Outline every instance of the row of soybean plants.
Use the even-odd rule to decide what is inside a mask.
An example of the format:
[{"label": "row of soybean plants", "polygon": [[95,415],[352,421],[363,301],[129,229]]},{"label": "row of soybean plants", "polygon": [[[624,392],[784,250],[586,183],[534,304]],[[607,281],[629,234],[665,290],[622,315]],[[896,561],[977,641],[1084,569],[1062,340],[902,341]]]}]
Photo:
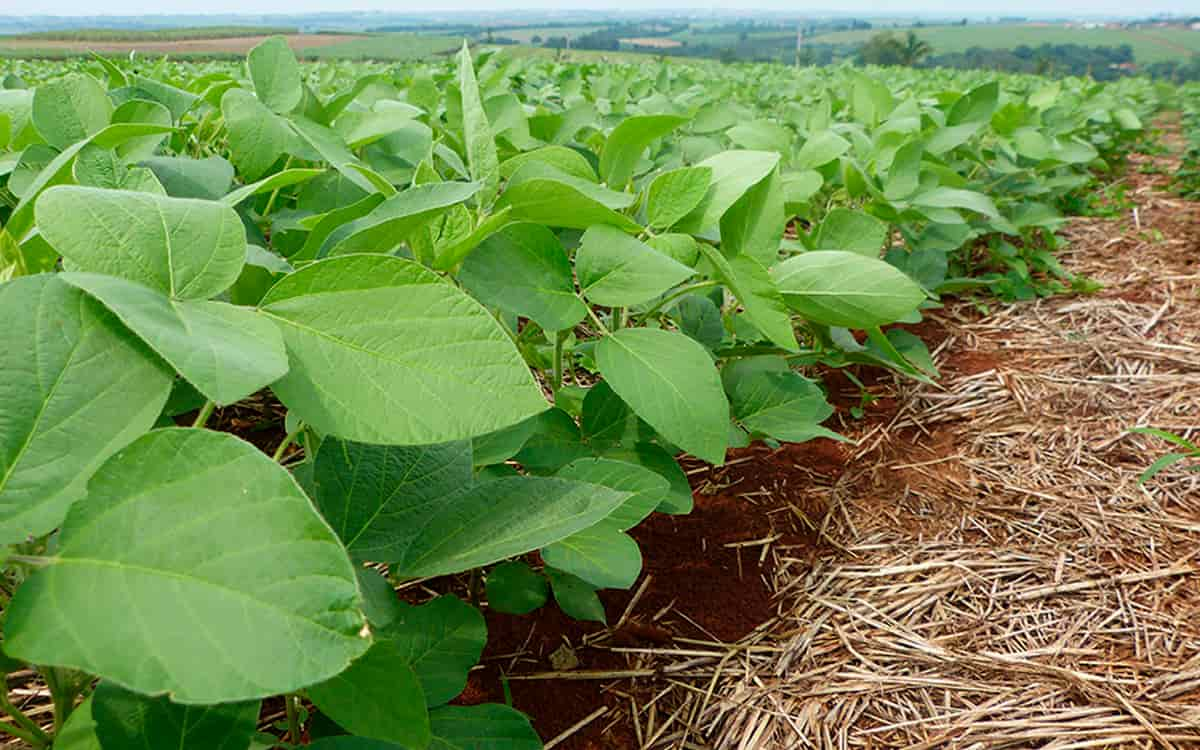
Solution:
[{"label": "row of soybean plants", "polygon": [[[841,437],[821,424],[833,413],[812,366],[877,365],[923,381],[937,375],[922,342],[891,323],[916,321],[946,292],[990,293],[1010,300],[1063,289],[1075,282],[1052,258],[1063,199],[1115,165],[1157,103],[1151,88],[945,72],[768,67],[567,65],[467,51],[443,64],[384,69],[353,63],[301,67],[280,38],[252,49],[244,66],[94,61],[17,65],[0,88],[0,541],[4,546],[3,669],[37,669],[54,697],[51,729],[4,701],[0,732],[56,750],[285,747],[308,739],[324,750],[539,748],[526,717],[505,705],[452,706],[487,639],[479,609],[449,594],[416,607],[396,599],[397,583],[471,571],[485,580],[488,607],[520,614],[554,602],[573,618],[604,620],[598,589],[631,587],[641,572],[641,551],[628,531],[653,513],[686,514],[693,505],[680,454],[720,465],[730,446]],[[205,428],[215,411],[267,392],[286,408],[285,437],[270,456],[237,435]],[[273,734],[256,733],[264,699],[287,717]]]}]

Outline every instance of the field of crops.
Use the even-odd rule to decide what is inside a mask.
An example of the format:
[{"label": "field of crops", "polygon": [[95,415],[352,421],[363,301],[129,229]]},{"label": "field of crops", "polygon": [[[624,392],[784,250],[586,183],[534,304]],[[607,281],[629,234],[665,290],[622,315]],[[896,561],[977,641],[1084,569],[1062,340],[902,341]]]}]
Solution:
[{"label": "field of crops", "polygon": [[[1014,24],[1013,25],[927,26],[914,30],[933,47],[935,54],[961,53],[972,47],[1010,49],[1018,45],[1036,47],[1043,44],[1117,47],[1123,45],[1131,45],[1136,62],[1142,65],[1183,59],[1200,52],[1200,33],[1180,28],[1108,29],[1086,29],[1068,28],[1058,25]],[[870,38],[877,30],[836,31],[815,36],[812,41],[833,44],[860,43]]]},{"label": "field of crops", "polygon": [[5,699],[0,734],[54,749],[311,747],[317,750],[536,750],[546,739],[506,699],[509,683],[470,683],[496,617],[559,618],[623,625],[604,597],[644,580],[638,527],[694,509],[689,478],[748,446],[847,440],[826,422],[834,411],[825,379],[886,375],[930,386],[940,377],[926,342],[908,328],[954,295],[972,295],[982,307],[1094,287],[1058,263],[1059,229],[1122,161],[1159,108],[1162,90],[1138,78],[1111,84],[970,72],[757,66],[572,64],[493,53],[387,67],[337,60],[301,65],[283,38],[267,38],[240,62],[12,61],[0,94],[0,540],[4,545],[3,670],[41,676],[53,707],[32,716]]}]

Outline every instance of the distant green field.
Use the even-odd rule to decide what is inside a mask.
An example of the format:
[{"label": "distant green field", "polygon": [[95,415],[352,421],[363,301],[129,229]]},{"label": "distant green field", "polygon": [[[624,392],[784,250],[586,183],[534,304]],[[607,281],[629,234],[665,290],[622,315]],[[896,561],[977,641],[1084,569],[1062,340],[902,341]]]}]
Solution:
[{"label": "distant green field", "polygon": [[[1137,30],[1115,29],[1075,29],[1057,26],[1010,25],[971,25],[965,26],[924,27],[912,30],[932,45],[935,54],[963,52],[972,47],[999,49],[1010,49],[1022,44],[1034,47],[1044,44],[1075,44],[1089,46],[1117,46],[1128,44],[1132,47],[1136,61],[1143,64],[1186,59],[1193,54],[1200,53],[1200,32],[1174,28],[1154,28]],[[880,30],[872,29],[829,33],[811,37],[812,41],[819,43],[853,43],[865,41]]]},{"label": "distant green field", "polygon": [[461,37],[407,33],[384,33],[364,36],[338,44],[304,49],[302,53],[305,57],[324,59],[373,59],[395,61],[405,61],[425,58],[452,51],[460,47],[463,41]]},{"label": "distant green field", "polygon": [[[706,44],[716,47],[723,47],[735,45],[742,41],[741,32],[723,31],[709,31],[702,28],[691,27],[687,30],[674,33],[671,38],[693,45]],[[795,38],[796,31],[750,31],[746,32],[746,41],[767,41],[790,40]]]},{"label": "distant green field", "polygon": [[0,36],[0,41],[23,42],[51,41],[58,42],[163,42],[187,40],[231,38],[298,33],[295,27],[223,26],[202,26],[156,29],[77,29],[62,31],[35,32],[9,36]]},{"label": "distant green field", "polygon": [[553,37],[567,37],[573,39],[606,26],[601,25],[581,25],[579,26],[545,27],[499,28],[492,30],[494,36],[512,39],[523,44],[531,44],[533,36],[540,36],[543,40]]}]

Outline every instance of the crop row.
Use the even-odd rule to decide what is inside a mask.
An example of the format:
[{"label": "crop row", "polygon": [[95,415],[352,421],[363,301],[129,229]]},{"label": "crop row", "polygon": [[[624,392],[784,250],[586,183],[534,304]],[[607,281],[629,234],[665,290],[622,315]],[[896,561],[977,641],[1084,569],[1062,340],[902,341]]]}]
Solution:
[{"label": "crop row", "polygon": [[[487,639],[479,608],[449,595],[415,606],[394,596],[398,582],[467,573],[484,578],[488,607],[526,614],[553,601],[572,618],[605,620],[598,589],[631,587],[641,574],[641,552],[628,531],[653,513],[687,514],[693,502],[680,454],[720,465],[731,446],[842,438],[823,424],[833,412],[816,372],[862,364],[927,382],[937,375],[925,344],[895,323],[915,323],[948,292],[1020,300],[1086,285],[1054,261],[1063,206],[1119,162],[1157,106],[1159,90],[1134,79],[1111,84],[939,71],[554,64],[490,54],[385,70],[341,62],[304,68],[278,37],[251,50],[246,64],[19,63],[0,89],[0,320],[0,543],[6,544],[3,667],[39,669],[55,698],[52,733],[7,703],[0,732],[65,749],[275,747],[279,739],[254,733],[263,700],[284,699],[287,742],[300,742],[310,704],[341,731],[312,744],[324,750],[540,748],[526,718],[506,705],[452,706]],[[205,428],[224,409],[251,399],[287,410],[270,456],[238,434]]]}]

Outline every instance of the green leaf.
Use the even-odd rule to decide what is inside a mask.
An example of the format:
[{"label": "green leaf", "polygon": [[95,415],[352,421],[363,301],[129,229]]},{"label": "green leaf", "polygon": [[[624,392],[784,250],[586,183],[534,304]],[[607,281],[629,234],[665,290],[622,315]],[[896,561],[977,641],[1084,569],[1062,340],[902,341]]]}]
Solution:
[{"label": "green leaf", "polygon": [[728,440],[728,405],[715,367],[710,357],[700,344],[682,334],[658,329],[621,329],[602,339],[596,346],[596,360],[601,372],[613,389],[643,419],[668,440],[703,460],[716,464],[723,464]]},{"label": "green leaf", "polygon": [[359,634],[363,623],[354,571],[342,546],[289,474],[250,444],[226,434],[190,429],[167,429],[146,434],[105,463],[91,480],[86,500],[73,506],[61,530],[57,554],[33,573],[17,591],[6,614],[5,650],[34,663],[80,669],[146,694],[168,693],[179,704],[201,704],[249,700],[292,691],[339,673],[369,645]]},{"label": "green leaf", "polygon": [[618,125],[607,138],[600,157],[599,169],[600,177],[611,187],[621,190],[632,177],[636,166],[642,154],[653,141],[666,135],[690,119],[675,115],[642,115],[627,118]]},{"label": "green leaf", "polygon": [[513,218],[558,227],[585,229],[597,224],[608,224],[633,233],[642,231],[640,225],[614,208],[624,208],[634,201],[634,196],[607,190],[586,180],[571,176],[536,162],[531,162],[522,167],[512,179],[498,201],[497,207],[511,206]]},{"label": "green leaf", "polygon": [[240,188],[220,197],[221,202],[231,206],[235,206],[252,196],[278,190],[282,188],[302,183],[325,173],[325,169],[288,169],[273,174],[263,179]]},{"label": "green leaf", "polygon": [[470,706],[447,706],[433,711],[430,715],[433,737],[429,750],[540,750],[543,744],[525,715],[508,706],[497,704],[482,704]]},{"label": "green leaf", "polygon": [[774,170],[761,181],[748,189],[725,213],[719,222],[722,251],[728,256],[743,255],[753,258],[765,266],[773,265],[778,259],[780,243],[786,225],[785,204],[783,186],[778,170]]},{"label": "green leaf", "polygon": [[656,510],[667,514],[688,514],[693,509],[694,501],[691,488],[687,476],[672,454],[658,444],[640,443],[630,448],[617,448],[606,451],[603,456],[623,462],[636,464],[652,471],[668,481],[668,491]]},{"label": "green leaf", "polygon": [[473,462],[476,467],[497,464],[508,460],[518,453],[536,430],[540,415],[527,419],[507,428],[476,437],[472,441]]},{"label": "green leaf", "polygon": [[506,207],[494,213],[489,214],[472,229],[468,234],[453,242],[438,246],[436,256],[433,262],[433,269],[441,271],[451,270],[460,263],[485,240],[505,227],[510,224],[511,207]]},{"label": "green leaf", "polygon": [[844,441],[841,436],[819,425],[833,414],[833,408],[828,404],[824,393],[818,384],[792,371],[784,359],[777,357],[755,357],[737,361],[726,367],[722,374],[735,416],[748,431],[788,442],[803,442],[819,436]]},{"label": "green leaf", "polygon": [[453,596],[445,595],[418,606],[401,603],[399,615],[393,623],[376,634],[378,640],[392,642],[413,668],[422,687],[426,704],[431,707],[445,704],[460,694],[466,687],[469,671],[479,660],[487,639],[487,628],[483,617],[478,610]]},{"label": "green leaf", "polygon": [[495,141],[482,103],[469,48],[465,40],[458,58],[458,83],[461,94],[464,141],[471,178],[483,184],[481,202],[486,206],[493,201],[498,191],[500,173]]},{"label": "green leaf", "polygon": [[619,398],[606,381],[600,381],[587,390],[583,401],[580,424],[582,433],[593,448],[599,451],[625,444],[632,444],[638,441],[640,429],[637,417],[626,403]]},{"label": "green leaf", "polygon": [[556,602],[562,611],[573,619],[606,623],[605,607],[596,594],[596,588],[585,581],[569,573],[548,567],[545,571],[555,597]]},{"label": "green leaf", "polygon": [[596,174],[586,157],[575,150],[564,146],[550,145],[515,155],[500,164],[500,173],[503,178],[509,179],[523,166],[532,161],[543,162],[568,175],[593,182],[597,179]]},{"label": "green leaf", "polygon": [[1000,214],[991,200],[984,194],[968,190],[938,187],[918,194],[911,199],[914,206],[933,208],[958,208],[971,210],[993,219],[1000,218]]},{"label": "green leaf", "polygon": [[147,286],[115,277],[96,274],[63,273],[60,278],[96,299],[116,315],[123,323],[210,400],[222,406],[232,404],[258,391],[286,374],[288,362],[281,335],[274,323],[250,308],[238,307],[221,302],[200,300],[173,300]]},{"label": "green leaf", "polygon": [[533,570],[525,563],[513,561],[500,564],[488,571],[486,582],[486,592],[487,602],[490,608],[507,614],[524,615],[540,608],[547,603],[549,591],[547,579]]},{"label": "green leaf", "polygon": [[649,225],[657,229],[665,229],[670,227],[694,210],[705,197],[712,179],[712,169],[708,167],[688,167],[662,173],[653,180],[647,190],[647,214]]},{"label": "green leaf", "polygon": [[315,503],[352,555],[360,559],[389,563],[403,556],[406,549],[404,542],[415,519],[422,518],[426,508],[472,482],[471,445],[465,441],[424,446],[387,446],[362,444],[326,437],[317,452],[314,469]]},{"label": "green leaf", "polygon": [[88,74],[74,73],[42,84],[35,89],[32,104],[32,121],[39,134],[52,146],[61,150],[86,139],[94,135],[109,125],[113,112],[113,106],[103,85]]},{"label": "green leaf", "polygon": [[1195,458],[1195,455],[1191,453],[1169,453],[1158,458],[1139,476],[1139,483],[1145,483],[1163,471],[1177,463],[1184,461],[1190,458]]},{"label": "green leaf", "polygon": [[272,167],[289,148],[295,138],[286,121],[275,114],[252,94],[246,90],[234,88],[225,92],[221,100],[221,110],[228,134],[229,148],[229,158],[245,180],[251,181],[259,179]]},{"label": "green leaf", "polygon": [[772,269],[772,276],[788,305],[806,319],[824,325],[863,329],[874,327],[901,319],[916,309],[925,297],[920,287],[905,274],[884,261],[844,251],[822,251],[806,253],[789,259]]},{"label": "green leaf", "polygon": [[4,417],[0,422],[0,544],[10,544],[46,534],[59,525],[71,504],[83,496],[89,476],[109,457],[152,426],[171,392],[173,374],[101,305],[53,275],[38,275],[20,278],[0,285],[0,318],[5,322],[0,337],[0,396]]},{"label": "green leaf", "polygon": [[294,115],[285,123],[295,135],[350,182],[367,192],[380,192],[390,196],[394,191],[394,187],[385,180],[381,180],[360,162],[337,133],[328,128],[299,116]]},{"label": "green leaf", "polygon": [[426,747],[430,740],[430,722],[420,682],[402,645],[389,640],[378,640],[358,659],[344,671],[328,680],[308,687],[306,693],[320,711],[345,729],[360,737],[397,743],[406,747]]},{"label": "green leaf", "polygon": [[477,193],[480,187],[478,183],[443,182],[415,186],[386,199],[365,216],[345,224],[333,230],[323,244],[320,252],[321,256],[360,253],[388,253],[411,233],[452,206],[462,203]]},{"label": "green leaf", "polygon": [[54,738],[53,750],[103,750],[95,731],[96,723],[92,714],[92,706],[93,700],[90,696],[75,709]]},{"label": "green leaf", "polygon": [[585,232],[576,255],[576,269],[582,294],[592,303],[607,306],[630,306],[650,301],[693,275],[694,270],[614,227],[596,224]]},{"label": "green leaf", "polygon": [[552,231],[538,224],[518,223],[506,227],[482,242],[478,248],[468,256],[459,273],[459,280],[470,293],[486,305],[497,307],[507,312],[532,319],[546,331],[569,330],[587,316],[587,308],[576,294],[571,266],[565,250]]},{"label": "green leaf", "polygon": [[577,533],[541,550],[541,555],[546,564],[576,576],[598,588],[629,589],[641,573],[642,559],[638,544],[628,535],[604,523]]},{"label": "green leaf", "polygon": [[537,474],[551,474],[577,458],[592,455],[591,449],[582,442],[580,430],[572,417],[560,407],[545,411],[533,418],[533,430],[514,457],[527,471]]},{"label": "green leaf", "polygon": [[358,566],[355,570],[360,592],[363,602],[363,611],[369,624],[375,632],[390,625],[401,613],[401,604],[392,585],[384,575],[374,568]]},{"label": "green leaf", "polygon": [[859,254],[874,259],[878,259],[883,245],[887,238],[888,225],[876,218],[863,212],[839,207],[831,210],[822,221],[816,233],[815,242],[815,250],[840,250]]},{"label": "green leaf", "polygon": [[102,681],[96,688],[92,698],[92,713],[95,723],[95,734],[103,748],[161,747],[182,750],[245,750],[255,732],[260,706],[259,701],[253,701],[206,706],[186,706],[173,703],[166,697],[150,697],[129,691],[109,681]]},{"label": "green leaf", "polygon": [[393,257],[364,255],[335,258],[313,264],[283,279],[264,297],[260,308],[280,324],[291,365],[289,373],[272,387],[281,400],[304,421],[324,433],[362,442],[415,445],[442,442],[481,435],[514,424],[547,408],[546,401],[511,339],[482,306],[435,274],[413,262]]},{"label": "green leaf", "polygon": [[225,159],[217,156],[211,156],[204,159],[194,159],[185,157],[155,156],[143,160],[139,163],[152,171],[171,197],[192,198],[207,200],[219,200],[228,193],[234,176],[234,169],[231,163]]},{"label": "green leaf", "polygon": [[541,477],[507,477],[464,488],[455,493],[412,510],[410,527],[404,536],[394,541],[406,549],[393,568],[395,574],[410,577],[450,574],[489,564],[551,544],[592,525],[606,517],[629,497],[627,493],[569,480]]},{"label": "green leaf", "polygon": [[755,259],[744,255],[728,258],[719,251],[704,243],[700,243],[701,251],[717,271],[717,275],[742,304],[746,316],[754,326],[776,345],[789,351],[795,351],[799,349],[791,319],[791,315],[780,291],[772,280],[768,270]]},{"label": "green leaf", "polygon": [[647,517],[667,498],[670,488],[668,480],[654,471],[637,464],[606,457],[577,459],[557,472],[555,476],[607,487],[632,494],[625,502],[598,525],[612,528],[619,531],[628,531]]},{"label": "green leaf", "polygon": [[270,109],[280,114],[292,111],[300,104],[303,94],[301,69],[284,36],[272,36],[261,42],[249,51],[247,58],[249,73],[259,100]]},{"label": "green leaf", "polygon": [[774,152],[754,151],[727,151],[714,155],[695,166],[710,168],[712,176],[710,187],[701,203],[675,226],[680,231],[695,234],[717,228],[723,215],[752,187],[763,181],[779,165],[780,155]]},{"label": "green leaf", "polygon": [[237,278],[246,259],[246,232],[238,215],[231,208],[215,202],[173,198],[141,193],[69,186],[49,188],[36,203],[37,224],[48,242],[72,263],[73,269],[121,277],[144,285],[178,299],[207,299],[229,288]]},{"label": "green leaf", "polygon": [[847,140],[831,130],[823,130],[809,137],[800,148],[795,160],[795,167],[800,170],[813,169],[820,167],[840,157],[850,149],[851,144]]}]

